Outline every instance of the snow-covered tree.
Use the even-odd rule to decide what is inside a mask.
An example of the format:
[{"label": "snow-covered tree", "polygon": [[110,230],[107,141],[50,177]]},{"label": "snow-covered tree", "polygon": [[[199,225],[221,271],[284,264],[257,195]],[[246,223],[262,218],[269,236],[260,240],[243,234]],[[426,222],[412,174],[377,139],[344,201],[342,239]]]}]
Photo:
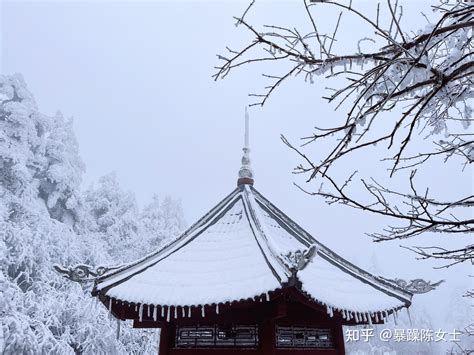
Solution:
[{"label": "snow-covered tree", "polygon": [[49,130],[45,132],[46,136],[45,149],[45,162],[47,166],[42,176],[37,176],[40,180],[40,195],[45,197],[48,209],[52,217],[73,225],[77,218],[77,210],[80,198],[79,191],[83,171],[85,170],[84,165],[78,155],[78,144],[72,126],[72,119],[65,121],[61,113],[59,111],[51,120]]},{"label": "snow-covered tree", "polygon": [[77,205],[82,173],[85,167],[78,155],[78,147],[72,128],[72,119],[66,123],[60,112],[53,117],[48,117],[38,112],[34,99],[28,91],[20,74],[10,77],[1,76],[0,81],[0,181],[11,197],[23,197],[27,200],[39,193],[52,217],[61,221],[67,220],[72,224]]},{"label": "snow-covered tree", "polygon": [[[38,112],[36,104],[20,75],[10,76],[0,76],[0,167],[0,242],[1,288],[0,317],[1,321],[0,342],[2,352],[8,354],[73,353],[80,344],[87,347],[89,341],[83,337],[85,333],[107,333],[108,324],[98,324],[98,319],[93,319],[92,313],[84,311],[91,302],[79,285],[66,284],[52,268],[52,263],[77,263],[86,255],[85,241],[78,238],[71,225],[75,218],[63,218],[67,215],[73,217],[79,190],[80,175],[82,168],[74,139],[61,143],[71,145],[59,147],[61,140],[58,135],[58,149],[53,149],[52,136],[62,130],[69,138],[73,138],[71,124],[60,127],[62,120],[61,116],[49,117]],[[75,172],[62,168],[54,173],[55,165],[62,162]],[[111,346],[115,346],[116,340],[104,338]],[[78,331],[72,331],[71,327],[77,327]],[[95,249],[87,253],[94,255]],[[73,177],[74,173],[78,173],[79,177]]]},{"label": "snow-covered tree", "polygon": [[[432,6],[433,15],[420,14],[420,20],[428,22],[415,29],[403,24],[403,8],[398,1],[369,5],[369,9],[361,9],[364,5],[354,1],[306,0],[301,10],[306,31],[293,25],[266,25],[260,30],[247,21],[254,1],[236,21],[236,25],[246,30],[254,38],[238,50],[227,47],[229,53],[218,56],[221,61],[214,79],[223,78],[238,68],[259,64],[275,68],[280,74],[263,74],[269,82],[264,93],[250,95],[258,100],[254,105],[264,105],[277,88],[292,78],[300,76],[310,83],[323,83],[324,87],[334,85],[325,99],[346,113],[328,118],[315,114],[316,131],[303,139],[303,147],[296,146],[282,136],[283,142],[296,152],[303,162],[296,167],[296,172],[307,176],[306,181],[316,183],[305,191],[323,197],[329,203],[338,203],[378,215],[391,217],[396,222],[381,233],[372,234],[376,241],[403,239],[429,232],[466,236],[474,231],[472,212],[474,200],[470,192],[460,196],[441,197],[426,186],[420,187],[416,179],[424,170],[439,169],[447,160],[460,162],[463,167],[474,162],[474,142],[471,128],[474,66],[472,37],[474,18],[473,2],[445,1]],[[343,179],[337,177],[347,160],[360,153],[374,154],[380,152],[388,163],[389,178],[408,172],[405,189],[392,187],[360,172],[349,171]],[[449,265],[471,260],[474,255],[474,248],[468,240],[464,247],[443,248],[436,246],[413,248],[424,258],[439,258],[448,261]],[[469,174],[469,169],[453,169],[453,179],[462,172]],[[351,30],[356,27],[363,36],[356,38]],[[317,154],[310,150],[311,144],[318,144]],[[343,21],[349,16],[352,22],[346,28]],[[337,40],[343,38],[353,40],[353,44]],[[423,152],[415,141],[427,148]],[[334,21],[326,20],[334,14]]]},{"label": "snow-covered tree", "polygon": [[129,261],[143,256],[157,248],[162,241],[175,237],[182,231],[185,225],[181,204],[167,195],[161,202],[157,195],[153,195],[151,203],[150,201],[140,212],[133,194],[122,190],[119,184],[115,173],[111,173],[100,178],[98,184],[93,185],[86,190],[84,196],[83,208],[86,212],[85,223],[88,227],[81,233],[95,233],[96,239],[101,240],[108,245],[108,253],[117,262]]},{"label": "snow-covered tree", "polygon": [[92,186],[85,192],[84,205],[85,211],[93,218],[89,219],[89,232],[96,232],[98,237],[102,239],[108,246],[108,254],[112,255],[116,260],[116,262],[123,262],[136,256],[136,250],[140,248],[141,237],[139,234],[138,209],[135,199],[132,193],[123,191],[118,184],[115,173],[110,173],[100,178],[97,186]]},{"label": "snow-covered tree", "polygon": [[142,232],[146,239],[149,246],[156,247],[164,240],[172,238],[182,232],[185,226],[184,218],[180,202],[173,200],[170,196],[166,196],[162,202],[157,195],[153,195],[151,202],[144,207],[140,215],[140,224],[143,228]]},{"label": "snow-covered tree", "polygon": [[[97,189],[89,189],[83,196],[79,188],[84,167],[80,159],[71,120],[65,120],[60,113],[52,117],[41,114],[21,75],[0,76],[0,341],[0,352],[7,354],[131,354],[156,353],[158,344],[157,331],[132,329],[129,324],[122,326],[120,337],[116,340],[116,324],[108,318],[108,311],[92,299],[89,285],[81,285],[65,280],[53,268],[53,264],[68,265],[82,263],[109,265],[120,262],[125,258],[137,258],[143,255],[143,250],[129,248],[136,240],[143,240],[142,247],[151,247],[141,235],[140,215],[132,194],[123,192],[112,174],[102,178]],[[175,234],[174,221],[183,215],[176,204],[165,219],[169,224],[159,222],[155,230],[160,237]],[[159,230],[160,226],[169,228],[169,232]],[[151,215],[148,223],[153,223]]]}]

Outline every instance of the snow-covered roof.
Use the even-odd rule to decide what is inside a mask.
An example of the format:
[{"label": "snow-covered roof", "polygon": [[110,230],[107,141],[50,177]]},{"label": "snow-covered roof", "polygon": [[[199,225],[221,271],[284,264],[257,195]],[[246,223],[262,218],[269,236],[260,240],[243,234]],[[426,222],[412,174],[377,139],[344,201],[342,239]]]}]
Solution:
[{"label": "snow-covered roof", "polygon": [[249,184],[242,184],[178,238],[162,248],[138,261],[124,266],[99,278],[94,287],[93,294],[100,294],[124,302],[165,306],[190,306],[209,305],[251,299],[264,295],[268,298],[273,291],[296,285],[307,297],[326,306],[330,316],[335,311],[341,312],[344,318],[366,321],[369,314],[376,318],[385,317],[391,312],[410,305],[412,294],[386,282],[360,269],[342,258],[320,243],[279,210]]}]

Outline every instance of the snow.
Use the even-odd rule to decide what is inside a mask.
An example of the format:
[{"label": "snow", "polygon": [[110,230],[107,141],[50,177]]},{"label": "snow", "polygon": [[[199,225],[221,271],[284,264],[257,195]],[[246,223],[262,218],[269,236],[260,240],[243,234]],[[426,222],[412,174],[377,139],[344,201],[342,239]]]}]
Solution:
[{"label": "snow", "polygon": [[[148,262],[145,270],[116,286],[111,288],[106,295],[122,300],[126,300],[130,302],[166,305],[196,305],[218,303],[250,298],[255,296],[280,287],[278,280],[274,277],[265,260],[259,248],[246,217],[242,200],[237,197],[226,206],[230,208],[225,214],[203,231],[199,230],[188,239],[195,238],[172,253],[161,261],[157,262],[153,259]],[[111,278],[99,286],[99,290],[115,282],[116,278]]]},{"label": "snow", "polygon": [[332,318],[334,311],[343,311],[348,319],[354,318],[358,321],[370,322],[375,312],[390,312],[410,304],[411,295],[380,281],[368,273],[345,261],[302,230],[253,188],[244,184],[235,190],[205,216],[180,237],[162,249],[101,278],[96,286],[96,291],[105,290],[104,294],[117,300],[132,303],[168,306],[168,319],[171,307],[186,306],[201,307],[201,313],[205,317],[205,305],[217,305],[223,303],[249,299],[270,300],[270,292],[284,287],[292,273],[283,257],[290,253],[306,255],[309,249],[316,247],[317,252],[302,265],[295,264],[298,279],[302,282],[302,291],[315,301],[326,305],[328,313]]},{"label": "snow", "polygon": [[397,298],[377,290],[370,284],[361,280],[359,276],[355,277],[349,273],[340,266],[335,265],[318,254],[306,267],[298,273],[299,280],[302,282],[302,289],[309,294],[316,300],[333,308],[362,312],[373,312],[403,307],[406,303]]},{"label": "snow", "polygon": [[290,252],[304,249],[308,246],[298,240],[285,229],[282,223],[274,218],[266,211],[258,205],[252,193],[251,197],[252,205],[256,212],[259,220],[266,233],[268,241],[272,248],[275,255],[284,255]]},{"label": "snow", "polygon": [[66,119],[59,113],[53,116],[46,116],[39,112],[33,97],[20,75],[6,76],[0,75],[0,97],[8,99],[0,102],[0,348],[3,354],[73,354],[77,353],[98,354],[156,353],[157,340],[156,332],[149,330],[137,330],[126,324],[119,330],[121,338],[116,340],[116,325],[107,319],[108,308],[98,307],[90,294],[89,285],[82,287],[77,283],[67,281],[54,271],[53,264],[68,265],[87,263],[94,265],[111,264],[137,258],[143,251],[156,246],[165,236],[172,237],[183,223],[179,205],[170,199],[156,200],[143,211],[139,211],[132,195],[124,192],[112,175],[103,178],[96,187],[81,192],[81,182],[84,166],[79,155],[79,149],[70,119]]}]

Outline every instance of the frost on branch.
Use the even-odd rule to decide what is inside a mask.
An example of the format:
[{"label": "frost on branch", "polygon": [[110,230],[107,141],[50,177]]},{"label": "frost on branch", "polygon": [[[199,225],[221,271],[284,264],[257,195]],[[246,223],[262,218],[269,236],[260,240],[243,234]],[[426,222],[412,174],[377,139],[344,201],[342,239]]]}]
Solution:
[{"label": "frost on branch", "polygon": [[[302,162],[295,169],[295,173],[306,175],[306,182],[316,182],[318,189],[310,188],[303,190],[322,197],[329,203],[339,203],[379,215],[388,216],[401,223],[388,227],[381,233],[372,234],[376,241],[408,238],[427,232],[466,234],[474,232],[473,216],[474,196],[454,197],[450,200],[437,199],[428,188],[420,189],[415,183],[416,171],[424,168],[429,164],[443,164],[451,161],[461,165],[461,172],[469,172],[467,167],[474,161],[474,135],[472,131],[472,115],[474,66],[472,34],[474,26],[474,5],[470,2],[445,1],[442,5],[431,7],[432,16],[419,15],[427,24],[414,31],[403,26],[403,7],[396,2],[376,3],[362,11],[356,1],[306,1],[300,10],[311,30],[304,32],[295,27],[283,27],[279,25],[265,25],[259,29],[247,21],[248,15],[237,18],[239,26],[253,36],[253,40],[239,50],[227,48],[229,55],[219,57],[220,62],[216,67],[215,80],[221,79],[247,65],[265,64],[265,70],[281,70],[279,74],[262,74],[269,82],[263,93],[249,95],[257,100],[254,105],[265,105],[276,89],[292,78],[302,77],[308,83],[334,83],[338,87],[328,89],[327,101],[335,106],[336,114],[331,118],[315,116],[316,125],[315,132],[303,138],[303,146],[296,146],[282,136],[283,142],[298,154]],[[404,189],[394,190],[372,178],[355,179],[360,175],[350,172],[342,183],[332,175],[333,167],[344,167],[344,160],[360,154],[371,154],[375,149],[382,151],[389,166],[389,178],[408,171],[407,183]],[[440,253],[430,248],[413,249],[423,258],[445,258],[451,265],[473,259],[473,247],[467,246],[461,250],[455,249]],[[357,22],[369,36],[352,40],[354,44],[350,47],[344,39],[338,47],[338,38],[348,39],[352,24],[346,28],[343,20],[348,17]],[[326,10],[336,10],[340,13],[332,21],[320,21]],[[317,154],[311,156],[305,152],[306,146],[317,143]],[[426,150],[421,151],[414,141],[422,142]],[[363,192],[351,193],[352,186],[357,186]],[[333,28],[323,28],[326,23],[334,23]]]}]

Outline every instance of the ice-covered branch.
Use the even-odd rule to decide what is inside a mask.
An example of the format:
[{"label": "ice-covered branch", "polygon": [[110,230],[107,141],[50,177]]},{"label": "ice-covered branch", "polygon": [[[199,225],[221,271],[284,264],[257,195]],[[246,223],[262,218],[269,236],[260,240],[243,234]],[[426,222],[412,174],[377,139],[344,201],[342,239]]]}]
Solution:
[{"label": "ice-covered branch", "polygon": [[[338,110],[345,110],[344,115],[337,115],[329,121],[318,122],[314,133],[302,138],[303,144],[297,147],[282,136],[283,142],[303,160],[293,172],[307,176],[306,182],[317,182],[321,187],[316,192],[303,190],[323,198],[330,204],[337,203],[394,219],[398,224],[386,227],[383,232],[369,234],[377,241],[409,238],[424,233],[466,234],[474,232],[474,221],[469,213],[474,206],[474,198],[468,192],[465,197],[439,201],[426,190],[422,192],[415,187],[414,178],[416,171],[424,168],[426,161],[444,163],[454,159],[462,163],[462,173],[474,160],[474,141],[471,127],[474,72],[474,48],[472,37],[474,22],[474,5],[466,2],[446,2],[433,8],[433,21],[415,33],[404,28],[401,23],[403,8],[396,2],[376,5],[375,16],[370,16],[357,8],[357,4],[351,1],[305,1],[302,12],[309,23],[310,32],[304,33],[295,28],[267,25],[262,32],[241,17],[239,24],[253,35],[253,40],[241,50],[233,52],[230,58],[222,58],[213,79],[223,78],[236,69],[259,62],[266,64],[268,69],[277,63],[285,63],[288,69],[276,75],[262,74],[270,82],[263,93],[249,95],[257,99],[254,105],[264,105],[275,90],[287,81],[300,75],[313,84],[316,77],[326,80],[344,77],[346,82],[337,81],[337,86],[324,98]],[[333,177],[332,167],[344,165],[343,159],[372,149],[385,150],[385,161],[390,163],[390,178],[401,171],[413,170],[405,187],[395,191],[372,179],[355,179],[355,173],[341,183]],[[373,35],[353,40],[358,52],[342,52],[346,48],[337,48],[336,35],[347,31],[342,20],[350,16],[362,22]],[[322,7],[332,7],[342,12],[334,19],[335,27],[326,33],[318,25],[315,14]],[[463,254],[438,253],[421,256],[466,261],[472,256],[467,245]],[[423,152],[413,152],[413,140],[422,135],[430,147]],[[312,143],[329,149],[319,149],[316,155],[305,153],[306,147]],[[355,194],[351,188],[359,181],[359,191]],[[423,249],[413,249],[420,254]]]}]

